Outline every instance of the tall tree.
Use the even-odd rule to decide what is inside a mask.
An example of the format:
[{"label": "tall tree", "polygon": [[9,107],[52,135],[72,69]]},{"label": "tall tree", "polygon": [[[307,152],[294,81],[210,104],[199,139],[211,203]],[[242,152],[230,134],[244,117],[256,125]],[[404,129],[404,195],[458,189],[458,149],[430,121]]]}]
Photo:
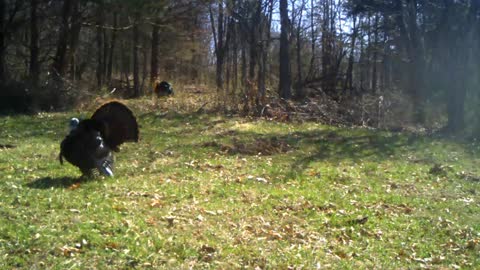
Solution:
[{"label": "tall tree", "polygon": [[35,87],[37,86],[40,74],[39,53],[39,43],[38,14],[37,16],[38,8],[38,0],[31,0],[30,3],[30,54],[29,73],[30,79],[33,86]]},{"label": "tall tree", "polygon": [[97,9],[96,20],[96,34],[97,56],[97,67],[96,71],[97,87],[101,87],[104,81],[104,54],[105,53],[104,46],[104,42],[105,42],[103,33],[105,12],[104,11],[105,7],[103,1],[99,1]]},{"label": "tall tree", "polygon": [[418,123],[423,124],[425,120],[424,102],[425,72],[425,57],[423,40],[421,34],[420,29],[417,23],[418,21],[418,9],[417,0],[406,0],[406,4],[405,6],[401,3],[397,6],[400,10],[400,16],[398,17],[398,21],[403,39],[406,44],[409,60],[409,84],[408,89],[412,97],[415,110],[415,116],[414,120]]},{"label": "tall tree", "polygon": [[480,3],[477,1],[471,1],[468,6],[453,0],[445,0],[445,5],[444,18],[447,23],[442,25],[442,53],[443,63],[447,63],[451,66],[451,70],[443,67],[444,76],[442,76],[444,84],[447,88],[446,100],[448,121],[446,128],[447,132],[456,133],[463,130],[465,126],[465,102],[468,84],[471,76],[475,76],[472,66],[473,50],[475,47],[475,36],[478,32],[477,26],[480,16]]},{"label": "tall tree", "polygon": [[[233,75],[232,94],[231,94],[235,103],[235,92],[237,91],[238,87],[238,64],[239,54],[238,56],[239,48],[239,36],[238,25],[234,23],[233,28],[231,41],[233,42],[232,51],[232,63]],[[232,9],[235,10],[237,9],[237,1],[233,0],[232,5]]]},{"label": "tall tree", "polygon": [[63,3],[59,33],[57,44],[56,52],[52,66],[53,70],[55,76],[59,76],[61,77],[65,74],[67,63],[66,57],[69,33],[69,22],[71,14],[72,4],[72,0],[64,0]]},{"label": "tall tree", "polygon": [[107,68],[107,79],[109,83],[112,79],[113,67],[114,54],[117,40],[118,15],[118,11],[114,9],[113,14],[113,27],[111,35],[110,45],[109,52]]},{"label": "tall tree", "polygon": [[339,41],[337,38],[337,28],[339,9],[339,2],[330,0],[328,1],[324,1],[322,7],[323,11],[322,24],[322,37],[321,41],[322,47],[322,74],[321,78],[322,88],[325,92],[333,97],[336,97],[338,93],[336,92],[338,76],[342,60],[346,53],[343,49],[343,41]]},{"label": "tall tree", "polygon": [[280,47],[280,51],[279,56],[280,60],[279,81],[279,94],[281,98],[287,99],[291,99],[291,70],[290,61],[289,42],[290,24],[288,14],[288,0],[280,0],[280,14],[281,24]]},{"label": "tall tree", "polygon": [[140,15],[138,11],[137,11],[134,16],[133,27],[132,29],[133,33],[133,42],[132,46],[133,64],[133,96],[135,97],[139,97],[140,95],[140,89],[139,68],[138,54],[139,42],[139,21]]},{"label": "tall tree", "polygon": [[153,85],[158,75],[158,58],[159,36],[159,31],[160,19],[157,17],[154,22],[152,27],[151,42],[151,50],[150,77],[150,81],[151,85]]},{"label": "tall tree", "polygon": [[5,81],[6,75],[6,66],[5,62],[6,46],[6,40],[5,42],[6,36],[5,37],[6,29],[5,15],[6,11],[6,0],[0,0],[0,81]]},{"label": "tall tree", "polygon": [[271,35],[271,30],[270,32],[272,22],[274,1],[270,0],[267,3],[267,11],[261,24],[260,33],[263,37],[260,43],[260,58],[259,65],[258,74],[257,113],[260,113],[260,108],[263,107],[266,94],[266,87],[267,65],[269,55],[268,53],[270,45]]},{"label": "tall tree", "polygon": [[306,3],[306,0],[302,0],[298,11],[298,21],[296,27],[296,46],[297,74],[296,91],[295,95],[297,99],[302,99],[305,97],[305,93],[303,85],[303,74],[302,65],[303,67],[302,60],[301,52],[302,46],[302,35],[301,37],[302,30],[303,14]]},{"label": "tall tree", "polygon": [[316,69],[315,65],[316,51],[316,34],[315,25],[316,25],[314,21],[315,17],[315,8],[314,1],[310,0],[310,37],[311,55],[308,73],[307,72],[307,77],[311,79],[315,76],[314,74]]},{"label": "tall tree", "polygon": [[80,0],[73,0],[73,8],[71,22],[70,39],[69,48],[70,46],[69,54],[68,52],[71,65],[70,78],[72,81],[76,81],[77,65],[77,49],[79,45],[80,38],[80,34],[82,22],[82,16],[80,10]]},{"label": "tall tree", "polygon": [[375,13],[375,17],[373,25],[373,44],[372,48],[373,52],[372,65],[372,81],[371,85],[372,87],[372,91],[375,93],[377,90],[377,76],[378,78],[377,72],[378,52],[378,31],[379,25],[378,27],[379,21],[379,17],[378,13]]},{"label": "tall tree", "polygon": [[249,34],[248,38],[249,42],[249,76],[248,76],[251,83],[255,82],[254,81],[255,75],[255,69],[257,65],[258,59],[258,52],[259,48],[258,44],[259,40],[259,26],[261,22],[261,1],[258,0],[250,2],[251,6],[249,7],[251,14],[248,14],[251,16],[250,25],[248,26],[249,30]]},{"label": "tall tree", "polygon": [[371,88],[374,93],[376,92],[377,88],[377,69],[378,53],[379,47],[378,49],[379,29],[379,15],[376,13],[374,16],[374,26],[373,24],[374,29],[373,31],[374,39],[372,48],[373,52],[372,67]]},{"label": "tall tree", "polygon": [[217,23],[217,27],[215,27],[215,21],[211,5],[209,9],[211,28],[212,26],[212,31],[214,39],[214,47],[216,59],[216,82],[217,90],[223,89],[224,79],[224,64],[226,48],[226,43],[224,39],[225,35],[225,31],[224,0],[218,0],[217,5],[218,10]]},{"label": "tall tree", "polygon": [[358,32],[357,15],[353,13],[352,18],[352,31],[350,41],[350,48],[348,60],[348,64],[347,68],[345,81],[344,86],[344,90],[347,91],[352,91],[353,89],[353,68],[355,53],[355,49],[357,36]]}]

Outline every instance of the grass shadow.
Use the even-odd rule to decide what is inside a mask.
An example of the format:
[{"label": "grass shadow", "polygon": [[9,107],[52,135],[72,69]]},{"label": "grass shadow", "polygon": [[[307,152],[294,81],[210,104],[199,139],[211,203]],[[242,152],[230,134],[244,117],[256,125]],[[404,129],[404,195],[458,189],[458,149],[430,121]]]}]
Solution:
[{"label": "grass shadow", "polygon": [[59,177],[55,178],[49,177],[44,177],[37,179],[30,183],[26,184],[27,187],[35,189],[40,189],[61,188],[68,188],[75,184],[77,184],[85,182],[91,180],[87,178],[82,176],[83,177],[77,177],[77,178],[65,176],[66,177]]},{"label": "grass shadow", "polygon": [[23,115],[14,117],[0,117],[0,125],[3,129],[0,129],[0,138],[7,140],[7,139],[14,140],[22,140],[26,138],[44,138],[53,141],[59,141],[66,135],[69,118],[58,114],[54,115],[50,117],[43,117],[36,115],[27,116]]},{"label": "grass shadow", "polygon": [[315,146],[316,150],[302,157],[292,164],[292,169],[296,171],[304,171],[312,162],[328,160],[331,162],[339,162],[345,160],[350,160],[357,162],[367,159],[371,159],[378,161],[394,158],[397,154],[403,150],[402,148],[410,144],[406,140],[399,136],[386,137],[376,134],[356,136],[354,135],[347,135],[333,132],[329,132],[324,134],[316,133],[316,139],[309,142]]},{"label": "grass shadow", "polygon": [[[399,158],[401,153],[408,151],[408,147],[414,147],[422,141],[421,137],[410,136],[403,134],[396,134],[377,132],[369,132],[362,130],[326,130],[298,131],[286,134],[271,133],[261,134],[249,131],[232,131],[216,136],[220,139],[225,136],[229,138],[233,141],[232,145],[249,146],[259,146],[251,151],[254,155],[262,151],[262,146],[266,145],[279,150],[277,151],[270,151],[274,154],[289,153],[297,158],[290,164],[291,172],[300,173],[309,167],[311,163],[325,161],[337,163],[347,160],[355,162],[360,162],[364,160],[370,160],[379,162],[388,159],[395,159]],[[216,151],[225,152],[229,152],[221,148],[222,144],[211,142],[201,146],[212,146]],[[282,144],[288,146],[287,151],[281,151]],[[262,141],[279,143],[262,144]],[[246,151],[237,153],[245,155]],[[308,151],[302,151],[302,149],[308,149]]]}]

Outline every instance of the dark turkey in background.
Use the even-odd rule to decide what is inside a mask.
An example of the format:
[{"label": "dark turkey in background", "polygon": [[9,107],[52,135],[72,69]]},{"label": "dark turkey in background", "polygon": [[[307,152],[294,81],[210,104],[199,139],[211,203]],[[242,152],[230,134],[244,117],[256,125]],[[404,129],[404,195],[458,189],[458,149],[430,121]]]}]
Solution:
[{"label": "dark turkey in background", "polygon": [[174,93],[173,88],[171,84],[165,81],[163,81],[161,82],[156,84],[154,91],[157,97],[165,96],[174,95]]},{"label": "dark turkey in background", "polygon": [[131,110],[123,104],[117,101],[113,101],[105,104],[96,110],[90,119],[80,120],[73,118],[70,122],[70,132],[61,143],[59,158],[61,164],[63,164],[63,157],[70,163],[78,167],[83,174],[87,176],[93,176],[96,169],[101,173],[107,176],[113,176],[113,165],[114,161],[113,152],[118,152],[121,144],[125,142],[138,142],[139,133],[137,121]]}]

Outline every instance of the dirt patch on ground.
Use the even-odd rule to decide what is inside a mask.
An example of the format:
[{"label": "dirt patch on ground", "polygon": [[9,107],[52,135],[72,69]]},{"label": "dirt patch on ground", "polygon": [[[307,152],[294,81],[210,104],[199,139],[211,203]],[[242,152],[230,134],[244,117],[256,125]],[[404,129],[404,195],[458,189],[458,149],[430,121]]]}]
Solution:
[{"label": "dirt patch on ground", "polygon": [[232,144],[224,144],[216,142],[207,142],[200,145],[203,147],[211,147],[216,148],[223,153],[232,155],[236,154],[249,155],[271,155],[288,152],[294,148],[287,143],[288,142],[275,137],[270,138],[260,138],[253,142],[243,142],[238,140],[234,138]]}]

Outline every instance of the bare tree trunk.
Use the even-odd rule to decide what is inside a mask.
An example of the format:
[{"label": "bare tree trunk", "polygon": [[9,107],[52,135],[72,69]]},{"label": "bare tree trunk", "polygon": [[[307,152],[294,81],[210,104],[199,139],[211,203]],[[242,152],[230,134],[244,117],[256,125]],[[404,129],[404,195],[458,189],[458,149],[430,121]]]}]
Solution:
[{"label": "bare tree trunk", "polygon": [[232,98],[236,99],[235,98],[235,94],[238,88],[238,43],[239,41],[237,27],[234,25],[232,36],[232,40],[233,44],[232,53],[233,78],[232,91],[231,90]]},{"label": "bare tree trunk", "polygon": [[461,65],[463,64],[457,65],[458,70],[453,71],[454,74],[451,74],[453,78],[450,78],[448,83],[447,102],[447,113],[448,117],[447,130],[452,133],[454,133],[462,130],[465,126],[464,113],[465,115],[465,102],[467,85],[466,84],[466,80],[460,77],[464,76],[460,72],[465,72],[465,68]]},{"label": "bare tree trunk", "polygon": [[[266,79],[267,69],[268,51],[270,46],[270,42],[271,32],[270,32],[273,13],[273,0],[268,0],[268,12],[265,17],[267,17],[267,21],[261,23],[260,37],[262,40],[260,43],[260,58],[258,72],[258,78],[257,109],[257,113],[260,113],[265,103],[266,89]],[[259,6],[259,13],[261,13],[261,0]],[[266,37],[262,38],[263,34]]]},{"label": "bare tree trunk", "polygon": [[[449,26],[449,30],[445,30],[447,38],[443,41],[444,51],[443,60],[451,67],[450,72],[445,72],[444,81],[447,89],[446,100],[448,121],[446,127],[448,132],[455,133],[462,130],[465,126],[464,113],[465,115],[465,103],[467,84],[467,68],[469,57],[469,37],[464,33],[460,36],[457,31],[453,32]],[[455,8],[448,6],[446,7],[453,10]],[[455,11],[449,11],[453,13]]]},{"label": "bare tree trunk", "polygon": [[227,96],[229,92],[230,94],[231,84],[230,86],[231,80],[231,58],[230,53],[231,52],[227,51],[225,61],[226,65],[225,72],[225,93]]},{"label": "bare tree trunk", "polygon": [[114,53],[116,42],[117,29],[118,19],[118,13],[114,11],[113,16],[113,28],[111,36],[110,46],[109,53],[107,68],[107,79],[109,83],[112,79],[113,67],[113,63]]},{"label": "bare tree trunk", "polygon": [[446,128],[448,132],[455,134],[461,131],[465,128],[465,104],[469,78],[470,76],[478,74],[478,70],[473,70],[472,66],[476,64],[474,59],[475,53],[472,49],[479,44],[478,27],[480,20],[478,16],[480,13],[480,3],[477,1],[472,1],[464,20],[458,22],[458,11],[454,11],[458,8],[456,5],[464,5],[452,0],[446,2],[446,9],[447,23],[443,26],[448,28],[442,30],[445,40],[442,41],[444,51],[442,57],[449,66],[448,72],[449,74],[445,76],[446,82],[448,88],[446,97],[448,121]]},{"label": "bare tree trunk", "polygon": [[210,6],[209,12],[212,31],[214,37],[216,61],[216,79],[217,91],[223,90],[223,71],[225,50],[224,37],[225,32],[224,27],[224,6],[223,0],[218,0],[218,11],[217,24],[218,22],[217,30],[215,30],[215,25],[212,11]]},{"label": "bare tree trunk", "polygon": [[413,107],[415,111],[414,116],[414,121],[417,123],[424,123],[425,119],[425,114],[423,106],[423,92],[424,82],[425,60],[421,42],[418,31],[417,20],[417,0],[406,0],[406,6],[402,5],[403,0],[398,2],[396,8],[400,11],[398,16],[396,18],[398,26],[400,30],[400,35],[403,42],[409,58],[408,83],[408,91],[412,98]]},{"label": "bare tree trunk", "polygon": [[257,76],[257,86],[258,88],[255,102],[256,100],[257,113],[260,113],[264,103],[266,89],[265,82],[266,67],[265,55],[266,51],[265,53],[264,45],[262,44],[260,49],[259,50],[259,56],[260,60],[258,65]]},{"label": "bare tree trunk", "polygon": [[[364,33],[363,30],[360,36],[360,50],[359,69],[358,71],[359,75],[359,93],[364,91],[365,85],[365,71],[366,67],[365,62],[365,48]],[[359,24],[359,28],[363,28],[361,27],[364,26],[364,21],[360,17]]]},{"label": "bare tree trunk", "polygon": [[300,13],[297,27],[296,36],[297,44],[296,42],[296,47],[297,69],[297,73],[296,94],[296,98],[301,99],[305,98],[305,92],[303,86],[302,62],[301,55],[301,44],[302,46],[301,39],[301,31],[303,14],[303,10],[305,6],[305,0],[302,0],[302,3],[299,12]]},{"label": "bare tree trunk", "polygon": [[328,35],[329,13],[329,1],[323,1],[323,14],[321,29],[322,33],[321,40],[321,70],[322,86],[322,90],[327,91],[328,84],[327,81],[329,65],[329,55],[330,55],[328,43]]},{"label": "bare tree trunk", "polygon": [[249,58],[248,77],[248,81],[249,79],[252,83],[255,77],[255,68],[257,65],[257,58],[258,56],[257,51],[258,49],[255,43],[256,43],[256,40],[255,35],[252,30],[251,37],[251,39],[254,41],[249,44]]},{"label": "bare tree trunk", "polygon": [[246,77],[247,69],[246,50],[246,44],[245,40],[242,40],[241,45],[242,43],[241,54],[241,82],[243,86],[246,86]]},{"label": "bare tree trunk", "polygon": [[60,26],[59,35],[57,43],[57,48],[52,67],[55,76],[59,76],[62,77],[65,73],[66,68],[67,64],[66,58],[68,37],[69,35],[69,20],[71,12],[72,0],[64,0],[62,12],[62,20]]},{"label": "bare tree trunk", "polygon": [[346,73],[346,78],[344,86],[344,90],[347,91],[352,91],[353,87],[353,70],[354,58],[355,46],[358,30],[357,22],[357,18],[356,15],[353,15],[353,26],[351,40],[350,50],[349,54],[348,65]]},{"label": "bare tree trunk", "polygon": [[371,85],[373,93],[376,93],[377,89],[377,71],[378,51],[378,28],[379,18],[378,14],[375,14],[374,29],[374,37],[373,46],[370,47],[373,49],[372,71]]},{"label": "bare tree trunk", "polygon": [[224,34],[225,36],[224,23],[224,9],[223,4],[224,6],[223,0],[219,0],[218,3],[218,27],[217,54],[216,78],[217,89],[223,89],[224,80],[223,75],[224,69],[223,71],[224,64],[225,58],[224,60],[225,53]]},{"label": "bare tree trunk", "polygon": [[315,51],[316,43],[316,39],[315,30],[314,25],[315,27],[314,20],[314,1],[312,0],[310,2],[310,20],[311,40],[311,56],[308,74],[306,75],[310,78],[314,77],[315,68],[315,64],[316,50]]},{"label": "bare tree trunk", "polygon": [[[189,78],[190,76],[191,82],[197,83],[198,81],[200,71],[198,67],[201,65],[201,55],[200,55],[198,50],[194,49],[192,57],[191,56],[190,66],[188,70]],[[195,12],[192,8],[192,14],[190,15],[193,19],[191,26],[194,31],[190,31],[190,37],[192,41],[198,40],[201,36],[196,30],[202,28],[202,22],[199,15],[195,13]]]},{"label": "bare tree trunk", "polygon": [[[389,75],[391,74],[390,69],[390,52],[388,41],[388,32],[385,30],[383,38],[383,54],[382,67],[383,67],[381,83],[382,83],[382,87],[383,91],[388,90],[390,87],[391,76]],[[384,29],[387,29],[387,16],[388,15],[384,14],[384,26],[383,24]]]},{"label": "bare tree trunk", "polygon": [[139,38],[139,33],[138,24],[139,14],[136,14],[134,19],[133,28],[133,42],[132,46],[133,62],[133,82],[134,94],[133,92],[134,97],[139,97],[140,95],[140,91],[139,70],[138,56]]},{"label": "bare tree trunk", "polygon": [[6,53],[5,33],[4,28],[5,30],[5,20],[6,4],[6,0],[0,0],[0,81],[5,81],[6,77],[5,52]]},{"label": "bare tree trunk", "polygon": [[97,56],[97,66],[96,71],[97,87],[101,87],[103,83],[103,78],[104,72],[103,68],[104,66],[103,62],[104,56],[103,57],[104,52],[104,48],[103,31],[102,29],[104,24],[104,4],[102,0],[101,2],[100,0],[98,8],[97,6],[96,30],[96,34]]},{"label": "bare tree trunk", "polygon": [[[265,46],[263,38],[265,23],[264,19],[262,15],[262,0],[258,0],[256,3],[254,16],[253,21],[252,30],[252,36],[255,43],[251,44],[251,48],[255,49],[255,58],[259,58],[254,62],[258,61],[257,78],[257,89],[255,97],[255,101],[256,113],[259,114],[261,110],[263,101],[263,97],[265,92],[265,68],[263,60],[264,55],[265,51]],[[254,76],[250,78],[253,81]],[[253,71],[256,69],[253,67]],[[251,53],[251,57],[253,56]]]},{"label": "bare tree trunk", "polygon": [[[257,65],[258,51],[259,50],[258,43],[258,39],[259,39],[258,35],[260,25],[261,15],[261,1],[255,1],[255,6],[253,10],[251,25],[250,32],[250,44],[249,50],[250,48],[249,57],[249,74],[248,78],[253,84],[255,77],[255,69]],[[255,101],[257,98],[255,96]]]},{"label": "bare tree trunk", "polygon": [[335,15],[333,9],[333,1],[325,1],[323,8],[322,36],[322,89],[327,93],[331,94],[335,94],[336,86],[337,67],[335,60],[334,42],[335,32]]},{"label": "bare tree trunk", "polygon": [[[104,27],[102,27],[103,45],[103,51],[102,70],[102,80],[104,84],[107,82],[107,71],[108,65],[109,47],[110,47],[108,41],[107,29]],[[104,14],[104,18],[108,15]],[[104,25],[105,23],[105,18],[104,19]]]},{"label": "bare tree trunk", "polygon": [[39,39],[38,18],[37,14],[38,4],[38,0],[31,0],[30,3],[30,54],[29,73],[30,79],[33,86],[37,87],[40,73],[39,56]]},{"label": "bare tree trunk", "polygon": [[120,48],[122,63],[121,68],[121,72],[123,75],[125,80],[126,86],[129,92],[130,97],[132,94],[130,91],[131,87],[130,82],[130,76],[129,78],[130,72],[130,53],[128,53],[128,46],[124,40],[122,43],[121,41],[121,48]]},{"label": "bare tree trunk", "polygon": [[159,35],[159,26],[160,20],[157,18],[154,23],[152,27],[152,34],[151,49],[151,53],[150,74],[150,81],[151,85],[154,85],[158,75],[158,57]]},{"label": "bare tree trunk", "polygon": [[[231,67],[231,41],[234,24],[235,23],[233,17],[229,17],[229,18],[225,20],[228,21],[227,26],[226,33],[226,37],[224,47],[224,61],[226,65],[226,69],[225,88],[225,97],[227,96],[230,91]],[[228,13],[229,11],[228,9],[231,9],[231,5],[230,8],[227,4],[227,11]],[[226,101],[226,97],[224,100]]]},{"label": "bare tree trunk", "polygon": [[288,15],[288,0],[280,0],[280,10],[281,24],[280,47],[280,55],[279,53],[280,61],[280,71],[279,94],[281,98],[287,99],[291,99],[291,69],[290,64],[289,45],[288,34],[290,30],[289,20]]},{"label": "bare tree trunk", "polygon": [[367,28],[368,26],[367,35],[367,42],[365,50],[364,59],[364,71],[365,75],[364,78],[366,86],[370,91],[371,89],[371,82],[370,78],[371,72],[371,61],[372,43],[371,14],[369,14],[367,18]]},{"label": "bare tree trunk", "polygon": [[80,14],[79,10],[80,0],[72,0],[74,1],[73,6],[72,19],[71,28],[70,43],[69,58],[71,62],[70,75],[70,79],[75,82],[77,70],[76,69],[77,65],[76,56],[76,52],[78,45],[81,27],[81,21]]},{"label": "bare tree trunk", "polygon": [[144,95],[145,85],[145,81],[147,80],[148,74],[148,64],[147,66],[148,58],[148,51],[147,46],[148,42],[148,39],[145,35],[143,42],[143,48],[142,52],[143,56],[142,67],[142,76],[141,91]]},{"label": "bare tree trunk", "polygon": [[408,0],[407,2],[409,11],[408,22],[410,32],[409,35],[411,38],[410,42],[412,43],[412,51],[410,55],[411,59],[410,76],[410,84],[409,89],[413,96],[415,111],[415,122],[422,124],[425,122],[424,97],[424,86],[425,62],[423,49],[420,38],[417,23],[417,0]]}]

